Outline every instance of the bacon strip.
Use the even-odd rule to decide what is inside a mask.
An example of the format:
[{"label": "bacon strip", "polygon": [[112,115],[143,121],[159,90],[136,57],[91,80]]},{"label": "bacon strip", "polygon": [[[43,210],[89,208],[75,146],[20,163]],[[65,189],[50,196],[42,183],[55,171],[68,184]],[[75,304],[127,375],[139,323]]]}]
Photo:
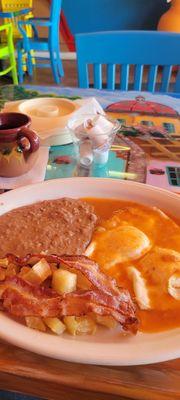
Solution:
[{"label": "bacon strip", "polygon": [[91,260],[85,256],[71,256],[65,255],[59,256],[55,255],[33,254],[35,255],[29,254],[23,258],[17,257],[12,254],[7,254],[6,258],[7,257],[9,261],[16,264],[20,266],[24,266],[31,262],[32,259],[34,258],[39,261],[42,257],[46,259],[46,261],[50,263],[65,264],[67,268],[72,269],[83,274],[91,283],[93,287],[98,289],[109,295],[114,296],[119,296],[121,290],[117,286],[116,280],[100,271],[98,264]]},{"label": "bacon strip", "polygon": [[90,312],[93,312],[99,315],[106,316],[111,316],[118,322],[122,325],[123,329],[132,331],[137,332],[137,319],[134,313],[125,315],[121,311],[121,304],[117,302],[116,306],[112,303],[110,304],[108,296],[104,296],[100,291],[96,290],[90,291],[91,290],[87,291],[75,292],[67,294],[65,298],[62,302],[62,307],[63,307],[61,311],[62,315],[73,315],[77,316],[84,315]]},{"label": "bacon strip", "polygon": [[56,263],[66,265],[67,269],[82,273],[88,279],[92,286],[90,290],[82,291],[77,291],[70,293],[61,296],[51,289],[40,286],[33,285],[16,276],[6,279],[0,286],[0,296],[3,300],[3,306],[7,311],[13,315],[22,317],[27,316],[55,317],[57,316],[61,317],[69,315],[81,316],[93,311],[97,314],[102,315],[110,315],[122,325],[123,329],[133,331],[137,331],[137,319],[135,313],[135,307],[129,293],[126,289],[118,288],[115,280],[102,273],[96,263],[84,256],[80,256],[34,255],[30,254],[23,258],[19,258],[11,254],[7,255],[9,261],[21,266],[26,265],[32,261],[32,257],[39,261],[43,257],[50,263]]},{"label": "bacon strip", "polygon": [[46,317],[51,316],[56,316],[59,303],[59,296],[56,292],[51,289],[41,286],[37,285],[33,285],[24,280],[18,276],[14,276],[8,277],[0,285],[0,297],[3,301],[3,307],[11,314],[15,316],[21,317],[28,316],[42,316]]},{"label": "bacon strip", "polygon": [[[118,299],[121,303],[121,313],[130,313],[135,312],[135,306],[131,299],[129,292],[126,289],[118,288],[115,279],[111,278],[100,271],[98,264],[91,260],[85,256],[71,256],[65,255],[61,256],[55,255],[43,255],[47,262],[52,263],[56,263],[60,264],[63,263],[66,267],[82,274],[88,279],[94,289],[98,289],[103,293],[113,297],[118,297]],[[42,259],[42,254],[36,254],[34,255],[30,254],[22,258],[17,257],[12,254],[8,254],[7,257],[9,261],[17,264],[23,266],[28,264],[34,257],[38,260]]]},{"label": "bacon strip", "polygon": [[94,312],[101,315],[110,315],[122,325],[123,329],[133,331],[137,331],[137,319],[134,313],[124,315],[121,311],[121,304],[117,299],[109,301],[110,300],[109,296],[104,296],[104,294],[97,290],[77,291],[60,296],[51,289],[49,289],[28,283],[18,276],[15,276],[8,278],[0,285],[1,293],[1,298],[3,301],[3,308],[11,314],[18,317],[32,316],[47,317],[62,317],[71,315],[80,316],[88,314],[90,312]]}]

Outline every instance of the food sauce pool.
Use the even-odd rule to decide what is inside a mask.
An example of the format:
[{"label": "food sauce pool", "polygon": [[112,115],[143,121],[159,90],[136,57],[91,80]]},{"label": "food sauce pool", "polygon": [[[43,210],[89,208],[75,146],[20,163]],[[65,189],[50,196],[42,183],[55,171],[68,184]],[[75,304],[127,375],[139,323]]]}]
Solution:
[{"label": "food sauce pool", "polygon": [[[159,332],[180,327],[180,302],[175,300],[167,293],[167,295],[163,294],[159,290],[159,295],[157,299],[157,292],[154,298],[154,304],[157,300],[158,306],[160,303],[164,305],[164,310],[152,309],[154,310],[143,310],[137,309],[137,314],[140,321],[139,331],[148,333]],[[83,198],[89,203],[93,205],[97,214],[100,218],[100,221],[110,218],[114,212],[123,207],[131,206],[137,203],[112,199]],[[126,271],[127,264],[123,266],[122,264],[106,272],[109,275],[116,278],[118,285],[128,289],[133,297],[134,295],[133,287],[131,281],[128,279]],[[171,238],[169,231],[169,220],[163,220],[164,229],[167,231],[167,239],[162,241],[161,238],[162,226],[157,227],[157,232],[158,242],[154,243],[160,247],[172,249],[180,252],[180,241],[175,243]],[[149,212],[149,208],[143,205],[137,205],[141,207]],[[138,262],[133,260],[133,265],[138,268]],[[177,223],[180,222],[173,217],[172,219]],[[137,227],[141,230],[140,226]]]}]

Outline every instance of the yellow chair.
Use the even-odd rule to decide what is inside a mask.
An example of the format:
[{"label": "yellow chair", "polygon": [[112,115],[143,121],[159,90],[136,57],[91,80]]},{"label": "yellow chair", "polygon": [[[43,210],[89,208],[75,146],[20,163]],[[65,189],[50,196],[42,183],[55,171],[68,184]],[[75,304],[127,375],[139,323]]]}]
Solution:
[{"label": "yellow chair", "polygon": [[[25,11],[32,8],[32,4],[33,0],[1,0],[1,4],[2,12],[5,13],[12,13],[11,17],[8,17],[4,18],[4,22],[7,23],[12,23],[13,27],[13,35],[14,39],[18,39],[21,38],[21,34],[18,28],[18,22],[21,20],[27,20],[31,18],[33,18],[33,16],[32,12],[26,12],[22,13]],[[32,37],[32,30],[31,26],[27,26],[26,29],[27,35],[28,37]],[[21,14],[17,12],[19,11],[23,11],[22,12]]]},{"label": "yellow chair", "polygon": [[10,61],[10,65],[1,71],[0,72],[0,76],[1,76],[5,75],[11,71],[12,73],[13,84],[18,84],[17,72],[16,67],[16,62],[14,52],[13,36],[12,32],[13,32],[12,28],[12,24],[8,23],[10,24],[5,24],[0,26],[0,35],[2,31],[6,36],[6,43],[4,43],[0,44],[0,60],[6,60],[8,57]]}]

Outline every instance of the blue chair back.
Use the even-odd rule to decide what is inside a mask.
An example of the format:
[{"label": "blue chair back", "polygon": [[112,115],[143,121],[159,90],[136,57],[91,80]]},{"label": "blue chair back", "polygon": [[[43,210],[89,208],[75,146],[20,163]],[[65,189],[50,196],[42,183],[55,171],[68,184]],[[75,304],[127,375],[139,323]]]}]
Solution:
[{"label": "blue chair back", "polygon": [[[134,74],[133,85],[130,89],[137,90],[142,90],[143,81],[143,76],[144,66],[148,67],[147,85],[143,90],[147,90],[153,92],[158,90],[162,92],[168,92],[173,66],[180,65],[180,34],[163,32],[139,31],[115,31],[111,32],[104,32],[81,34],[76,34],[76,44],[78,72],[79,86],[85,88],[89,88],[89,65],[93,63],[94,87],[98,89],[102,89],[102,66],[106,64],[106,75],[107,89],[114,90],[117,79],[116,67],[120,65],[120,73],[118,77],[118,89],[125,90],[129,89],[129,74],[130,66],[134,66]],[[174,91],[180,91],[179,85],[180,75],[180,70],[177,76],[177,81],[174,85]],[[161,77],[160,88],[156,85],[158,77]],[[158,66],[163,67],[161,74],[158,74]]]}]

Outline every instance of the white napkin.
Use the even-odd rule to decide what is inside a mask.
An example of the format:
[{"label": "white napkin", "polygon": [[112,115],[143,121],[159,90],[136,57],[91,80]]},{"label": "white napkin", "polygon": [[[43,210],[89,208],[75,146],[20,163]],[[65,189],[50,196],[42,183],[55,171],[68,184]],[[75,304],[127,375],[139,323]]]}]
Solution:
[{"label": "white napkin", "polygon": [[80,116],[86,114],[94,114],[98,113],[104,115],[105,115],[105,113],[103,109],[97,100],[93,97],[90,98],[82,99],[75,100],[77,104],[81,106],[79,109],[74,112],[72,118]]},{"label": "white napkin", "polygon": [[25,174],[17,177],[9,178],[4,177],[0,177],[0,189],[12,189],[34,183],[42,182],[44,180],[46,172],[46,168],[48,160],[49,154],[49,148],[47,147],[40,147],[39,152],[39,156],[36,161],[36,162],[31,170]]}]

